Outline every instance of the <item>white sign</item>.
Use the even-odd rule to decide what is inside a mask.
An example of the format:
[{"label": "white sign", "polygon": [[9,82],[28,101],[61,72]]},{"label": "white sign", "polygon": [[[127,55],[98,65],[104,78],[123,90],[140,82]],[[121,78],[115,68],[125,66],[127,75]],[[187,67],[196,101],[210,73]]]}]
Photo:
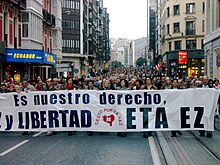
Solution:
[{"label": "white sign", "polygon": [[214,117],[214,113],[216,109],[219,94],[217,90],[213,89],[189,89],[185,90],[149,90],[112,91],[100,91],[86,90],[80,91],[76,90],[66,91],[56,91],[21,93],[16,93],[0,94],[0,131],[46,131],[50,130],[59,131],[94,131],[117,132],[152,131],[185,130],[208,130],[213,131]]}]

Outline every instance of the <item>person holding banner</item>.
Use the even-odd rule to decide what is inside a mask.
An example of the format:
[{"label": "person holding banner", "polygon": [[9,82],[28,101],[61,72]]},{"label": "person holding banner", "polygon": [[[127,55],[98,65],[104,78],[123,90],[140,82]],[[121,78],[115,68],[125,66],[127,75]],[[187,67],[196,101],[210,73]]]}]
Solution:
[{"label": "person holding banner", "polygon": [[[73,78],[71,77],[67,77],[66,80],[66,84],[65,85],[67,90],[75,90],[76,89],[73,83]],[[68,136],[71,136],[76,134],[76,132],[74,131],[68,131]]]},{"label": "person holding banner", "polygon": [[[178,82],[179,82],[177,79],[173,79],[172,84],[171,90],[172,89],[182,89],[178,86]],[[171,137],[176,137],[176,133],[179,133],[177,134],[182,135],[182,132],[180,131],[171,131]]]},{"label": "person holding banner", "polygon": [[[147,77],[145,81],[145,85],[141,87],[143,88],[141,89],[148,90],[157,90],[157,87],[153,85],[150,77]],[[145,131],[147,132],[143,132],[143,137],[145,138],[149,138],[147,137],[152,136],[152,131]]]},{"label": "person holding banner", "polygon": [[[87,83],[87,90],[98,90],[94,88],[94,81],[90,80],[88,80]],[[94,132],[92,131],[87,131],[87,135],[89,136],[93,136],[94,134]]]},{"label": "person holding banner", "polygon": [[[116,89],[119,90],[129,90],[128,85],[128,81],[125,79],[121,79],[119,85],[120,86]],[[123,137],[127,137],[127,134],[123,132],[117,132],[117,136]],[[131,116],[130,114],[129,116]]]},{"label": "person holding banner", "polygon": [[[52,91],[56,90],[53,85],[51,77],[50,79],[49,77],[46,81],[46,89],[44,90],[48,91]],[[50,136],[54,134],[56,134],[56,133],[51,131],[47,131],[47,132],[46,136]]]},{"label": "person holding banner", "polygon": [[[209,82],[209,78],[207,76],[203,76],[202,79],[202,86],[201,84],[200,88],[213,88],[213,86],[212,85],[207,82]],[[211,131],[207,131],[207,133],[206,137],[208,138],[212,138],[213,136],[212,132]],[[203,137],[205,136],[205,131],[203,130],[199,130],[200,136]],[[214,117],[213,115],[213,119],[214,121]]]},{"label": "person holding banner", "polygon": [[22,90],[21,88],[22,91],[27,93],[29,91],[36,91],[35,87],[27,82],[25,79],[22,83]]},{"label": "person holding banner", "polygon": [[[36,91],[36,90],[34,86],[29,84],[25,79],[22,83],[21,91],[26,92],[26,93],[30,91]],[[28,131],[25,131],[21,134],[24,135],[28,135]]]}]

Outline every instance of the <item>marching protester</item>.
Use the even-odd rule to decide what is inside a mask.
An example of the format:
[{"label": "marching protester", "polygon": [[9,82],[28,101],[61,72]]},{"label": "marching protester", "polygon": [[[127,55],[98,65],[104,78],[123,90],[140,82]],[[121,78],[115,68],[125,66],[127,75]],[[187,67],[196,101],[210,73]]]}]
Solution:
[{"label": "marching protester", "polygon": [[[143,88],[141,89],[150,90],[157,90],[157,87],[153,85],[150,77],[147,77],[145,81],[145,85],[141,87]],[[145,138],[149,138],[147,137],[152,136],[152,131],[146,131],[144,132],[143,133],[143,137]],[[147,121],[148,120],[146,115],[145,117],[144,115],[144,118],[147,118],[145,120]]]},{"label": "marching protester", "polygon": [[[29,84],[27,80],[23,80],[21,88],[21,92],[22,91],[26,93],[33,91],[36,91],[35,87],[33,85]],[[25,131],[21,134],[24,135],[28,135],[29,132],[27,131]]]},{"label": "marching protester", "polygon": [[[212,83],[209,83],[209,79],[208,76],[203,76],[202,79],[202,84],[198,87],[203,88],[213,88]],[[213,135],[211,131],[207,131],[207,132],[206,137],[211,138]],[[200,130],[199,132],[201,137],[204,137],[205,135],[205,133],[206,131]],[[214,121],[214,117],[213,115],[213,119]]]},{"label": "marching protester", "polygon": [[[117,86],[117,90],[129,90],[128,85],[128,81],[127,80],[122,78],[120,81],[119,86],[118,88]],[[117,136],[126,137],[127,137],[127,134],[123,132],[117,132]],[[130,113],[129,110],[128,113]],[[132,126],[127,126],[130,127]],[[130,114],[129,116],[131,116]],[[130,121],[129,123],[131,123]]]},{"label": "marching protester", "polygon": [[[72,77],[68,77],[66,78],[66,82],[65,86],[67,90],[75,90],[76,88],[73,82],[73,78]],[[68,131],[68,136],[71,136],[76,134],[76,132],[74,131]]]},{"label": "marching protester", "polygon": [[[88,80],[90,81],[87,81],[87,90],[95,90],[94,86],[94,82],[92,80]],[[89,136],[93,136],[94,134],[94,132],[92,131],[87,131],[87,135]]]},{"label": "marching protester", "polygon": [[7,87],[5,83],[3,83],[2,85],[1,83],[0,93],[7,93]]},{"label": "marching protester", "polygon": [[[177,80],[178,79],[173,79],[172,81],[172,85],[171,89],[181,89],[178,85],[178,84],[180,85],[183,83],[179,83],[177,82],[182,82]],[[176,133],[180,135],[182,135],[182,132],[180,131],[171,131],[171,137],[176,137]]]},{"label": "marching protester", "polygon": [[29,84],[27,80],[23,80],[21,89],[22,91],[27,93],[29,91],[36,91],[35,87],[33,85]]}]

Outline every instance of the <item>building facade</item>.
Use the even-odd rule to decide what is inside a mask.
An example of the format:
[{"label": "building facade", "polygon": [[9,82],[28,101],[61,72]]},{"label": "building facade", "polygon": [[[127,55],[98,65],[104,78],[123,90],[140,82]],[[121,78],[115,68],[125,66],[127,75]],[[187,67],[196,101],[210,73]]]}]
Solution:
[{"label": "building facade", "polygon": [[149,28],[150,26],[149,33],[149,49],[148,51],[150,52],[149,55],[153,55],[149,57],[152,66],[155,67],[156,63],[155,58],[156,60],[156,11],[154,7],[150,7],[150,17]]},{"label": "building facade", "polygon": [[0,45],[1,49],[0,54],[0,61],[1,59],[0,66],[0,78],[1,82],[6,77],[4,76],[12,74],[13,78],[17,71],[13,69],[13,65],[9,64],[6,60],[7,57],[5,52],[7,48],[16,49],[17,49],[21,48],[22,26],[22,14],[21,10],[24,10],[26,7],[26,0],[16,0],[10,1],[0,0]]},{"label": "building facade", "polygon": [[218,0],[206,0],[206,12],[207,10],[206,17],[206,35],[204,39],[205,59],[205,74],[211,78],[216,78],[220,79],[220,1]]},{"label": "building facade", "polygon": [[176,1],[164,0],[162,3],[161,11],[162,15],[162,54],[163,62],[166,63],[167,70],[166,74],[171,75],[172,72],[181,77],[187,76],[191,76],[195,77],[200,75],[204,75],[204,54],[203,43],[205,32],[205,0],[189,0],[185,1],[177,0]]},{"label": "building facade", "polygon": [[[55,42],[55,39],[59,36],[52,36],[55,34],[59,34],[61,38],[62,30],[61,25],[61,17],[58,15],[61,11],[61,0],[43,0],[39,1],[31,0],[26,1],[24,0],[15,0],[11,1],[1,1],[0,9],[2,7],[2,21],[0,21],[1,31],[1,35],[3,35],[6,48],[5,51],[5,58],[2,64],[2,73],[1,75],[5,76],[10,75],[17,81],[28,80],[32,79],[33,80],[40,76],[44,79],[51,77],[53,73],[55,73],[54,67],[56,63],[57,56],[61,56],[61,42],[58,38]],[[58,6],[60,6],[60,8],[58,11]],[[55,7],[57,10],[53,11]]]},{"label": "building facade", "polygon": [[147,51],[147,46],[146,44],[148,41],[147,37],[141,37],[143,38],[139,38],[135,40],[134,39],[135,50],[134,48],[135,54],[134,60],[136,64],[136,61],[140,58],[147,58],[147,53],[146,55]]},{"label": "building facade", "polygon": [[151,0],[147,1],[147,41],[145,47],[145,54],[144,58],[146,59],[148,65],[154,65],[155,57],[155,49],[156,43],[155,39],[156,31],[156,4],[155,0]]},{"label": "building facade", "polygon": [[[63,21],[62,24],[63,29],[62,40],[62,63],[69,63],[71,67],[69,70],[69,74],[78,76],[85,75],[91,70],[96,70],[106,61],[110,59],[109,52],[109,17],[107,11],[103,6],[103,0],[63,0],[62,13],[62,17]],[[73,71],[77,71],[77,73]]]},{"label": "building facade", "polygon": [[157,0],[155,1],[156,5],[156,17],[155,15],[156,19],[156,33],[155,38],[156,42],[155,40],[156,43],[155,48],[156,46],[155,51],[155,63],[156,65],[161,64],[162,64],[162,60],[161,56],[162,58],[161,54],[162,55],[161,51],[162,51],[162,25],[161,27],[162,19],[161,9],[162,5],[162,0]]},{"label": "building facade", "polygon": [[111,58],[112,62],[117,61],[124,65],[125,67],[134,65],[134,42],[128,39],[124,38],[118,38],[116,39],[111,39],[112,42],[111,47],[112,47],[111,54],[112,57]]}]

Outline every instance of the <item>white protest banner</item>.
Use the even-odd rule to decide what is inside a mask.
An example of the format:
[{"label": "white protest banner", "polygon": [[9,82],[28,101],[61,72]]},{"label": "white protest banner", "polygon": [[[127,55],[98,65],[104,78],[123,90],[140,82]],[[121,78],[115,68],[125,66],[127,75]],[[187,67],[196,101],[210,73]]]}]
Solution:
[{"label": "white protest banner", "polygon": [[152,131],[183,130],[213,130],[214,120],[214,113],[216,109],[219,94],[217,90],[213,89],[188,89],[186,90],[149,90],[113,91],[104,91],[84,90],[80,91],[76,90],[66,91],[68,90],[58,91],[32,92],[26,93],[16,93],[0,94],[0,131],[46,131],[50,130],[59,131],[94,131],[117,132]]}]

